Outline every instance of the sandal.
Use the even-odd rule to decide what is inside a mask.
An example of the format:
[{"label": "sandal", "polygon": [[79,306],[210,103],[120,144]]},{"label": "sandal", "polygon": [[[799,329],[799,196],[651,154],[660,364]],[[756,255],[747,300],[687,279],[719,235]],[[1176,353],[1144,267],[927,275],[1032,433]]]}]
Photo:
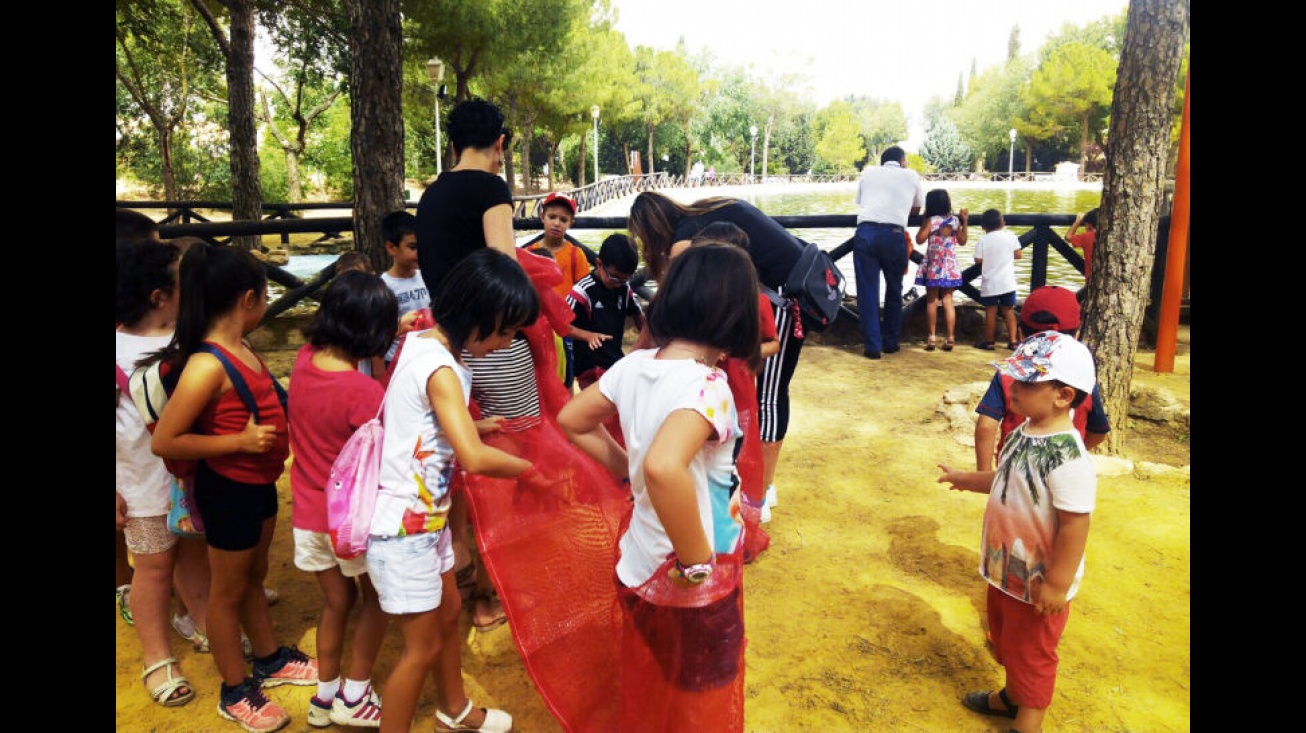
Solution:
[{"label": "sandal", "polygon": [[1004,688],[998,691],[998,697],[1007,709],[997,709],[990,706],[989,699],[991,692],[987,691],[973,692],[966,694],[962,700],[964,706],[973,711],[987,715],[1005,717],[1013,720],[1017,717],[1019,706],[1010,700]]},{"label": "sandal", "polygon": [[931,334],[927,339],[925,347],[925,351],[934,351],[936,347],[935,337]]},{"label": "sandal", "polygon": [[465,708],[457,717],[451,719],[437,708],[435,714],[437,724],[435,729],[441,733],[448,731],[479,731],[485,733],[508,733],[512,728],[512,717],[504,711],[494,708],[483,708],[485,715],[484,721],[477,728],[462,724],[474,709],[473,703],[469,698]]},{"label": "sandal", "polygon": [[[477,593],[474,597],[474,602],[472,608],[472,624],[478,631],[485,632],[493,629],[507,622],[506,614],[498,595],[497,591],[491,590],[487,592]],[[484,620],[488,616],[490,620]]]},{"label": "sandal", "polygon": [[941,347],[942,351],[948,352],[952,351],[955,344],[955,339],[951,338],[946,339]]},{"label": "sandal", "polygon": [[145,668],[141,676],[143,682],[153,673],[163,668],[167,669],[167,680],[150,691],[151,698],[157,703],[166,707],[176,707],[184,705],[192,700],[195,696],[195,692],[185,677],[180,675],[173,676],[172,666],[177,664],[177,658],[170,657],[159,661]]}]

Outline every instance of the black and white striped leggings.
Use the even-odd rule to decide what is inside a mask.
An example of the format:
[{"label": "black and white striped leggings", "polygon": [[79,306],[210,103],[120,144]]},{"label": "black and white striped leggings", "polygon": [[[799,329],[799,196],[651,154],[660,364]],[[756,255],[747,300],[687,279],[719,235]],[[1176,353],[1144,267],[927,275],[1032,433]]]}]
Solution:
[{"label": "black and white striped leggings", "polygon": [[757,380],[757,392],[759,408],[759,427],[763,443],[784,440],[789,422],[789,387],[804,341],[793,336],[793,310],[787,307],[777,307],[774,312],[780,350],[764,361]]}]

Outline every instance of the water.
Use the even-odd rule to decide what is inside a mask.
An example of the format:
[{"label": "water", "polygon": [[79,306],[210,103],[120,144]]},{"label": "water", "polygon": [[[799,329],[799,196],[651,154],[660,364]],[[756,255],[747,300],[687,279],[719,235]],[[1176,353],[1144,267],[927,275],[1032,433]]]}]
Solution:
[{"label": "water", "polygon": [[[1006,214],[1076,214],[1098,206],[1101,198],[1101,185],[1015,183],[926,183],[924,187],[948,189],[954,210],[968,208],[973,222],[968,243],[958,248],[959,264],[963,269],[973,264],[974,245],[983,232],[978,223],[979,213],[988,208],[996,208]],[[687,202],[708,195],[734,196],[748,201],[772,216],[834,214],[855,214],[856,183],[833,183],[829,184],[783,184],[702,189],[676,189],[665,191],[670,197]],[[854,234],[853,228],[805,228],[791,230],[799,237],[829,250],[841,244]],[[1053,250],[1049,256],[1047,282],[1079,290],[1085,278]],[[334,254],[292,255],[284,269],[303,279],[313,276],[338,256]],[[581,215],[609,217],[627,216],[634,195],[585,212]],[[571,229],[571,235],[596,251],[612,229]],[[1018,281],[1018,297],[1024,298],[1028,293],[1032,260],[1026,247],[1025,256],[1015,262]],[[847,281],[849,295],[857,294],[852,256],[848,254],[838,263]],[[537,235],[539,230],[518,230],[519,242]],[[917,266],[911,262],[904,282],[910,287]],[[1029,227],[1008,227],[1018,236],[1028,231]],[[959,291],[953,297],[970,300]],[[924,287],[916,287],[917,295],[923,295]],[[916,245],[917,250],[923,252],[925,245]],[[1064,236],[1065,229],[1058,227],[1058,232]]]}]

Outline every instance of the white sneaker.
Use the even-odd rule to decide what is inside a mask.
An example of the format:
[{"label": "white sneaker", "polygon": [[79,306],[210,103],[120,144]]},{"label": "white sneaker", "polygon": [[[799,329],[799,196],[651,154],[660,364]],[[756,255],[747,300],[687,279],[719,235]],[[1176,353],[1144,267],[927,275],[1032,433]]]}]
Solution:
[{"label": "white sneaker", "polygon": [[379,728],[381,723],[381,699],[379,694],[369,685],[361,698],[353,704],[348,704],[343,696],[343,690],[334,697],[329,714],[330,721],[338,725],[347,726]]},{"label": "white sneaker", "polygon": [[772,484],[767,486],[765,497],[765,506],[769,508],[777,506],[777,490],[774,484]]},{"label": "white sneaker", "polygon": [[770,506],[764,503],[761,508],[759,514],[759,524],[769,523],[772,519],[772,515]]}]

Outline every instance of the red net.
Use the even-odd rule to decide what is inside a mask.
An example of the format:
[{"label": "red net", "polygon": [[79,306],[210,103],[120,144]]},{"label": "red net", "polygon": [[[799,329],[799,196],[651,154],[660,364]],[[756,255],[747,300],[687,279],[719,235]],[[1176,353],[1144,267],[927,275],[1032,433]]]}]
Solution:
[{"label": "red net", "polygon": [[736,461],[736,468],[741,480],[742,495],[740,505],[745,527],[744,536],[744,563],[750,562],[769,547],[770,537],[760,525],[760,513],[765,497],[765,491],[755,376],[742,359],[728,358],[724,366],[735,403],[739,422],[744,435]]}]

